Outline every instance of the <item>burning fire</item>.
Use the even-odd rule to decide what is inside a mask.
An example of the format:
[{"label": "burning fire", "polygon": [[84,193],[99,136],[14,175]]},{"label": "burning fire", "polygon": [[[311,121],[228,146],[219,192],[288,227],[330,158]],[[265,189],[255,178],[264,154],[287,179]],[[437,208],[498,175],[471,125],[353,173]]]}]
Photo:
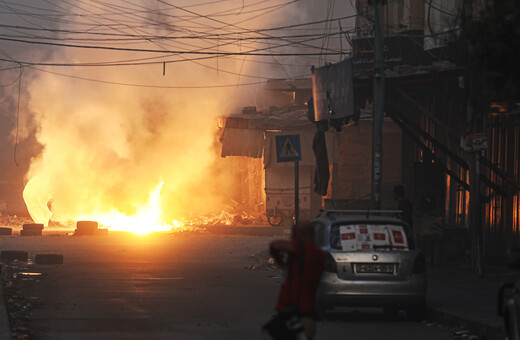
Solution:
[{"label": "burning fire", "polygon": [[129,231],[135,234],[142,235],[154,232],[165,231],[169,231],[173,228],[182,226],[178,223],[174,223],[171,225],[163,222],[163,218],[161,198],[161,189],[165,182],[161,182],[157,187],[150,192],[148,202],[137,209],[136,213],[130,216],[120,212],[115,211],[104,215],[86,216],[82,217],[82,219],[99,221],[102,225],[110,228],[110,230],[121,231]]},{"label": "burning fire", "polygon": [[[133,214],[129,215],[113,209],[109,212],[95,212],[78,216],[77,220],[90,220],[97,221],[103,226],[115,231],[128,231],[140,235],[148,234],[153,232],[168,231],[184,227],[184,223],[174,220],[169,224],[164,222],[161,195],[161,190],[164,184],[162,180],[149,194],[148,201],[144,204],[139,206]],[[27,184],[24,193],[24,198],[27,203],[28,209],[34,221],[40,223],[47,225],[52,214],[47,205],[42,203],[47,202],[39,197],[41,190],[44,185],[40,177],[36,176]]]}]

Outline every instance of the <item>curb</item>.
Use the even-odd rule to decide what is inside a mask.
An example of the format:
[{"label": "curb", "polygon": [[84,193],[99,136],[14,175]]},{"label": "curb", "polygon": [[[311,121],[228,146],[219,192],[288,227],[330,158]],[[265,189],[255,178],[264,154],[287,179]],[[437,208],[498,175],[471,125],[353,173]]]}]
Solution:
[{"label": "curb", "polygon": [[7,311],[7,307],[5,303],[5,297],[3,289],[3,284],[4,283],[0,282],[0,339],[10,339],[12,338],[10,326]]},{"label": "curb", "polygon": [[429,319],[445,326],[452,327],[458,327],[462,326],[467,329],[473,334],[482,336],[489,340],[496,340],[500,339],[502,340],[506,338],[506,332],[503,325],[491,324],[485,320],[478,320],[477,318],[460,314],[455,312],[445,310],[438,308],[427,307],[426,312]]}]

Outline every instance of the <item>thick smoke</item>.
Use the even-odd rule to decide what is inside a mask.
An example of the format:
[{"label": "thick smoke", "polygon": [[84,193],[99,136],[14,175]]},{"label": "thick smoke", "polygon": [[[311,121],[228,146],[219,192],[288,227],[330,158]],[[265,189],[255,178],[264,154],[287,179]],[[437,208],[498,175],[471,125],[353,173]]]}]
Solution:
[{"label": "thick smoke", "polygon": [[[163,182],[161,193],[164,222],[194,214],[204,214],[220,209],[226,199],[227,178],[219,166],[218,152],[214,148],[218,116],[222,113],[220,109],[236,96],[236,88],[163,89],[110,84],[82,80],[77,78],[97,79],[122,84],[144,84],[158,86],[210,87],[237,82],[237,76],[222,71],[249,72],[249,67],[242,67],[238,60],[222,58],[219,62],[222,72],[188,62],[160,64],[148,66],[69,68],[58,71],[75,77],[65,77],[50,73],[43,73],[29,86],[30,100],[29,106],[39,127],[37,139],[44,146],[41,154],[33,160],[27,178],[29,182],[23,195],[34,219],[46,223],[50,214],[45,208],[50,207],[53,220],[67,222],[82,219],[94,219],[117,212],[130,216],[148,201],[150,192]],[[59,57],[64,60],[86,63],[102,60],[125,60],[142,57],[127,53],[103,53],[82,49],[59,51]],[[161,17],[161,27],[174,27],[166,17]],[[167,45],[147,44],[148,48],[161,48]],[[215,68],[217,60],[203,62]],[[180,43],[174,42],[169,48],[180,48]],[[204,47],[204,42],[197,41],[196,45]]]}]

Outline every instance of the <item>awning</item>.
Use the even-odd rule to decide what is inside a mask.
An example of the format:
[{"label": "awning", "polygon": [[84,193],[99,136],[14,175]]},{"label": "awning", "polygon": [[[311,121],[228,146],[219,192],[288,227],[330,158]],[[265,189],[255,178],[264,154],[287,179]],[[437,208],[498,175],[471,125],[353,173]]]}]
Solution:
[{"label": "awning", "polygon": [[261,130],[315,130],[314,126],[307,117],[307,108],[287,108],[285,109],[269,110],[250,113],[237,113],[220,117],[220,125],[226,129],[233,128]]}]

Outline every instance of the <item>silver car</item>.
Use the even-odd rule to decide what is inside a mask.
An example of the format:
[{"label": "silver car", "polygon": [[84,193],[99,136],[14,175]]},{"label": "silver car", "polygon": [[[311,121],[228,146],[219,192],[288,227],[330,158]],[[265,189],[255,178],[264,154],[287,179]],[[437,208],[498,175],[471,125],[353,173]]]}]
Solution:
[{"label": "silver car", "polygon": [[399,218],[364,214],[346,215],[340,211],[325,211],[313,221],[315,229],[315,239],[317,244],[326,254],[325,268],[317,295],[317,312],[322,315],[327,310],[336,307],[383,307],[386,312],[396,312],[401,307],[412,309],[417,316],[424,310],[427,286],[425,257],[417,248],[415,239],[408,225]]}]

